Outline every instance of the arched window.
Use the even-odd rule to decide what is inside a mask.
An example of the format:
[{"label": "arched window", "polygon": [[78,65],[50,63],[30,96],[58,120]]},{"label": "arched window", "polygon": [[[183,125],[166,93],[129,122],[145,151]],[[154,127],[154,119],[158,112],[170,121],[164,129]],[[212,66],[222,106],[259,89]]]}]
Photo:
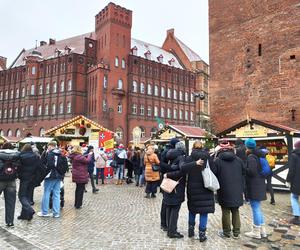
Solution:
[{"label": "arched window", "polygon": [[57,83],[55,81],[53,84],[53,88],[52,92],[55,93],[57,92]]},{"label": "arched window", "polygon": [[48,82],[46,85],[46,94],[49,94],[50,92],[50,84]]},{"label": "arched window", "polygon": [[121,66],[124,70],[126,67],[126,63],[124,58],[123,58],[121,63],[122,65]]},{"label": "arched window", "polygon": [[156,105],[154,108],[154,116],[157,117],[158,117],[158,107]]},{"label": "arched window", "polygon": [[14,97],[14,90],[11,90],[10,95],[10,99],[13,99]]},{"label": "arched window", "polygon": [[35,75],[36,71],[36,67],[34,65],[31,69],[32,76],[33,75]]},{"label": "arched window", "polygon": [[45,134],[45,129],[42,127],[41,129],[40,127],[39,136],[43,137]]},{"label": "arched window", "polygon": [[118,113],[122,113],[122,104],[120,103],[118,103],[117,109]]},{"label": "arched window", "polygon": [[43,93],[43,84],[40,84],[39,87],[39,94],[42,95]]},{"label": "arched window", "polygon": [[2,119],[2,110],[0,108],[0,119]]},{"label": "arched window", "polygon": [[9,118],[12,118],[13,114],[13,109],[11,107],[9,110]]},{"label": "arched window", "polygon": [[170,98],[172,97],[171,93],[171,89],[169,87],[168,90],[167,97]]},{"label": "arched window", "polygon": [[20,117],[24,117],[24,107],[21,107],[20,116]]},{"label": "arched window", "polygon": [[177,91],[175,90],[173,90],[173,97],[176,101],[177,97]]},{"label": "arched window", "polygon": [[21,137],[21,133],[20,129],[17,129],[15,135],[16,137],[20,138]]},{"label": "arched window", "polygon": [[38,108],[38,116],[41,116],[42,114],[42,105],[39,105]]},{"label": "arched window", "polygon": [[1,128],[0,133],[0,135],[3,136],[4,136],[4,132]]},{"label": "arched window", "polygon": [[5,100],[9,99],[8,98],[8,90],[6,90],[5,93]]},{"label": "arched window", "polygon": [[150,135],[151,137],[155,135],[157,132],[158,131],[156,127],[152,127],[154,128],[151,128]]},{"label": "arched window", "polygon": [[68,91],[71,91],[72,89],[72,80],[68,80]]},{"label": "arched window", "polygon": [[177,119],[177,109],[174,109],[173,114],[173,119]]},{"label": "arched window", "polygon": [[6,120],[7,116],[7,109],[4,109],[4,117]]},{"label": "arched window", "polygon": [[45,112],[44,110],[45,115],[49,115],[49,105],[47,103],[45,106]]},{"label": "arched window", "polygon": [[158,86],[156,84],[154,87],[154,95],[157,96],[159,95],[158,90]]},{"label": "arched window", "polygon": [[153,107],[149,106],[147,108],[147,115],[150,116],[152,115],[152,108]]},{"label": "arched window", "polygon": [[144,105],[140,105],[140,115],[144,115],[145,111],[145,109]]},{"label": "arched window", "polygon": [[179,119],[182,120],[183,118],[183,110],[180,110],[179,113]]},{"label": "arched window", "polygon": [[19,118],[18,117],[19,113],[18,115],[19,110],[17,106],[15,109],[15,118]]},{"label": "arched window", "polygon": [[165,115],[165,110],[162,106],[161,108],[161,117],[164,117]]},{"label": "arched window", "polygon": [[105,99],[103,99],[102,107],[103,111],[107,111],[107,100]]},{"label": "arched window", "polygon": [[115,67],[118,67],[119,65],[119,59],[116,55],[115,60]]},{"label": "arched window", "polygon": [[161,87],[161,97],[165,97],[165,88],[163,87]]},{"label": "arched window", "polygon": [[190,101],[193,102],[194,102],[194,94],[192,92],[190,96]]},{"label": "arched window", "polygon": [[16,91],[16,98],[19,98],[19,88],[17,88]]},{"label": "arched window", "polygon": [[[3,91],[1,91],[0,94],[0,100],[3,100]],[[2,131],[2,130],[1,129],[1,131]]]},{"label": "arched window", "polygon": [[152,95],[152,88],[151,84],[148,83],[147,88],[147,93],[148,95]]},{"label": "arched window", "polygon": [[137,82],[135,81],[133,81],[132,86],[132,92],[136,93],[138,90]]},{"label": "arched window", "polygon": [[7,132],[7,136],[10,136],[11,138],[12,134],[12,130],[10,128]]},{"label": "arched window", "polygon": [[33,84],[31,85],[31,89],[30,93],[31,95],[35,95],[35,85]]},{"label": "arched window", "polygon": [[34,110],[33,105],[30,105],[29,114],[31,116],[33,116]]},{"label": "arched window", "polygon": [[65,86],[64,81],[61,81],[60,88],[60,92],[64,92],[65,88]]},{"label": "arched window", "polygon": [[123,83],[122,79],[119,79],[118,82],[118,89],[123,89]]},{"label": "arched window", "polygon": [[183,99],[183,92],[181,90],[179,93],[179,100],[182,101]]},{"label": "arched window", "polygon": [[64,104],[61,102],[59,105],[59,113],[62,114],[64,113]]},{"label": "arched window", "polygon": [[190,113],[190,120],[193,121],[194,119],[194,114],[192,110]]},{"label": "arched window", "polygon": [[123,139],[123,129],[120,127],[119,126],[116,130],[116,134],[115,132],[116,136],[116,139],[121,140]]},{"label": "arched window", "polygon": [[56,113],[56,104],[54,102],[52,105],[52,115],[55,115]]},{"label": "arched window", "polygon": [[103,88],[107,89],[106,88],[108,87],[108,76],[106,75],[104,75],[103,82]]},{"label": "arched window", "polygon": [[132,107],[132,114],[137,114],[137,104],[133,104]]},{"label": "arched window", "polygon": [[171,109],[169,107],[167,110],[167,118],[171,118]]},{"label": "arched window", "polygon": [[71,113],[71,102],[67,102],[67,113]]},{"label": "arched window", "polygon": [[189,96],[188,92],[185,92],[185,101],[188,102]]},{"label": "arched window", "polygon": [[143,82],[140,84],[140,93],[144,94],[145,92],[145,86]]},{"label": "arched window", "polygon": [[186,109],[185,114],[185,119],[187,122],[188,118],[188,111]]},{"label": "arched window", "polygon": [[22,87],[22,97],[25,97],[25,87]]}]

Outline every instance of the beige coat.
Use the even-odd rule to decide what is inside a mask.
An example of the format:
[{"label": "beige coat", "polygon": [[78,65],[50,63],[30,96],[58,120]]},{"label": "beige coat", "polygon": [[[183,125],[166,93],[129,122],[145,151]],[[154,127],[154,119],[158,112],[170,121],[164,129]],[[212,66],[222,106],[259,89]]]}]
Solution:
[{"label": "beige coat", "polygon": [[152,168],[152,164],[154,164],[158,165],[160,162],[156,154],[154,153],[150,154],[145,154],[144,160],[145,166],[145,180],[151,182],[155,181],[159,181],[160,180],[160,176],[159,171],[153,171]]},{"label": "beige coat", "polygon": [[101,154],[98,154],[96,157],[96,168],[105,168],[107,159],[108,159],[105,153]]}]

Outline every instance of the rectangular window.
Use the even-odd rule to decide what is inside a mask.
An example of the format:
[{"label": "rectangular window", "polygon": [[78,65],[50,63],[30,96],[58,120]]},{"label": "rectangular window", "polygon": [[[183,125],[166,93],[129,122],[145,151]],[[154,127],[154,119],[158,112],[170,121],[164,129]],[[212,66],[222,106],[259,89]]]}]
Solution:
[{"label": "rectangular window", "polygon": [[148,106],[147,113],[148,116],[151,116],[152,114],[152,110],[151,106]]},{"label": "rectangular window", "polygon": [[106,88],[108,87],[108,76],[106,75],[104,75],[103,82],[103,88],[107,89]]},{"label": "rectangular window", "polygon": [[140,115],[144,115],[144,105],[141,105],[140,108]]}]

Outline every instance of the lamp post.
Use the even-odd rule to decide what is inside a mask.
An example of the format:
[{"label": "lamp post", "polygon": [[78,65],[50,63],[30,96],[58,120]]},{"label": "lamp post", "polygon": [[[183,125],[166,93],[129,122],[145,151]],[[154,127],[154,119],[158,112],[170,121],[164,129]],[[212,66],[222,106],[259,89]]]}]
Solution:
[{"label": "lamp post", "polygon": [[[204,91],[199,91],[201,92],[197,92],[193,93],[194,97],[196,98],[194,99],[199,98],[199,121],[197,125],[200,127],[201,127],[201,101],[205,99],[205,95]],[[197,114],[198,116],[198,111]]]}]

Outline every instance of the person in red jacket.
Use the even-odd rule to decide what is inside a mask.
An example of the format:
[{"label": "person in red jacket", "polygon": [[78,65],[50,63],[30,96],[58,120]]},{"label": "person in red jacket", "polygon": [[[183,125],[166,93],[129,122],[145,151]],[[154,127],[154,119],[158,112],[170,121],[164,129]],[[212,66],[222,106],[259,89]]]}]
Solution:
[{"label": "person in red jacket", "polygon": [[84,156],[82,153],[82,150],[80,146],[74,146],[74,147],[69,157],[72,163],[72,181],[76,183],[75,198],[75,203],[74,205],[76,209],[80,209],[82,206],[83,196],[85,188],[85,186],[88,182],[89,178],[88,168],[88,164],[91,159],[92,155],[92,153],[88,153],[90,154]]}]

